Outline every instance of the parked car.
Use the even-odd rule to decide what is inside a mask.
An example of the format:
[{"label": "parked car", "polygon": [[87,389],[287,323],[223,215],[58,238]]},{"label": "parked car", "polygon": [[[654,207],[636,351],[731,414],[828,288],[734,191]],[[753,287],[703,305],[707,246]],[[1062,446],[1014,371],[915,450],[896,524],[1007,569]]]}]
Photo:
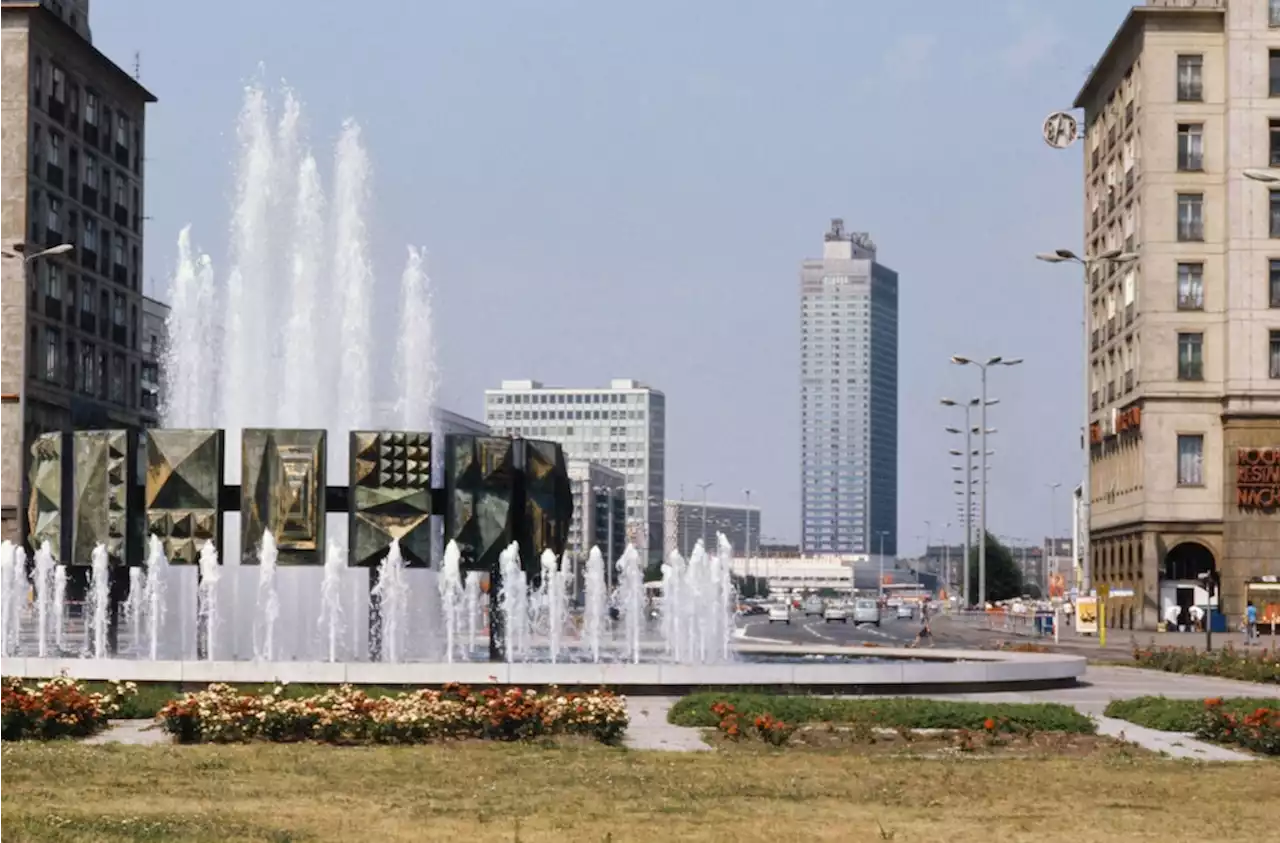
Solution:
[{"label": "parked car", "polygon": [[822,615],[825,623],[830,623],[838,621],[842,623],[847,623],[849,618],[849,613],[846,605],[835,603],[831,603],[824,608]]},{"label": "parked car", "polygon": [[879,604],[875,599],[863,598],[855,600],[853,612],[853,620],[855,625],[869,623],[879,627],[881,622],[881,614]]},{"label": "parked car", "polygon": [[789,625],[791,622],[792,608],[790,604],[785,603],[771,606],[768,611],[769,623],[781,622]]},{"label": "parked car", "polygon": [[824,607],[823,600],[815,595],[806,599],[803,604],[803,612],[806,617],[812,616],[819,617],[823,617]]}]

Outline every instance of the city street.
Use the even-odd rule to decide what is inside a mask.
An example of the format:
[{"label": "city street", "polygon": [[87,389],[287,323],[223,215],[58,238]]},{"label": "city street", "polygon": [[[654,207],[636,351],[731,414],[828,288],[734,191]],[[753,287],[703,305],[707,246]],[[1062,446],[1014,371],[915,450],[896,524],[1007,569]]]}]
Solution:
[{"label": "city street", "polygon": [[770,624],[764,615],[743,618],[744,637],[751,639],[804,644],[823,643],[855,646],[866,643],[888,646],[900,646],[912,642],[920,628],[918,620],[899,620],[885,617],[880,627],[869,625],[855,625],[851,620],[846,623],[837,622],[827,623],[820,616],[805,617],[796,612],[790,624],[778,622]]}]

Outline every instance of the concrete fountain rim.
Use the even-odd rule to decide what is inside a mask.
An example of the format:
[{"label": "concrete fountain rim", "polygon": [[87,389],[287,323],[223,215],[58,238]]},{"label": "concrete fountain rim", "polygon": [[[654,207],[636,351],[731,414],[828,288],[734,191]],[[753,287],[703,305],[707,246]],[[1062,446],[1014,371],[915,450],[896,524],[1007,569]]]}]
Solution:
[{"label": "concrete fountain rim", "polygon": [[[1087,669],[1084,657],[1050,653],[825,645],[751,644],[739,642],[734,649],[746,655],[837,656],[845,660],[779,663],[741,662],[702,665],[661,663],[509,663],[471,662],[439,663],[188,661],[12,657],[3,659],[2,675],[25,679],[44,679],[61,675],[85,681],[161,682],[195,686],[214,682],[259,685],[283,682],[298,684],[438,687],[451,682],[474,685],[580,688],[607,687],[635,695],[672,695],[702,689],[770,690],[891,694],[935,692],[957,693],[1041,689],[1075,685]],[[850,661],[862,658],[877,660],[862,664]]]}]

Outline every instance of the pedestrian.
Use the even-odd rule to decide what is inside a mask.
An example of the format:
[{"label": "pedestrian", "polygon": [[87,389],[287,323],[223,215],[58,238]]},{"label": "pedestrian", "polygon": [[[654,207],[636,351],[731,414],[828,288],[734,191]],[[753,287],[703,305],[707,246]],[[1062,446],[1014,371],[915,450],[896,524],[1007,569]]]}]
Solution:
[{"label": "pedestrian", "polygon": [[1258,637],[1258,621],[1257,608],[1251,600],[1247,604],[1245,615],[1245,623],[1246,645],[1252,644],[1254,640]]},{"label": "pedestrian", "polygon": [[919,647],[923,641],[927,640],[931,648],[934,643],[934,639],[932,635],[928,611],[926,610],[921,613],[922,622],[920,630],[910,646],[915,647]]}]

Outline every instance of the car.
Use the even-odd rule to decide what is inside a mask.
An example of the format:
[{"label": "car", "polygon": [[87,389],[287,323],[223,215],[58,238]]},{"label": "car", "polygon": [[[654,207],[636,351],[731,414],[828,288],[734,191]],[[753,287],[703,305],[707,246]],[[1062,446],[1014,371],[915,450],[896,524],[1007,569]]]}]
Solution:
[{"label": "car", "polygon": [[842,623],[847,623],[849,618],[849,613],[847,607],[841,604],[832,603],[826,606],[822,614],[825,623],[830,623],[838,621]]},{"label": "car", "polygon": [[788,604],[780,604],[769,607],[768,614],[769,623],[781,622],[789,625],[791,621],[792,607]]},{"label": "car", "polygon": [[879,604],[875,599],[865,598],[855,600],[853,611],[853,620],[855,625],[869,623],[879,627],[881,622],[881,617]]},{"label": "car", "polygon": [[803,612],[806,617],[813,616],[822,617],[824,612],[824,604],[821,598],[814,596],[805,600],[803,604]]},{"label": "car", "polygon": [[914,607],[910,604],[906,603],[902,603],[897,606],[896,613],[896,617],[899,619],[905,619],[909,620],[913,618],[915,613]]}]

